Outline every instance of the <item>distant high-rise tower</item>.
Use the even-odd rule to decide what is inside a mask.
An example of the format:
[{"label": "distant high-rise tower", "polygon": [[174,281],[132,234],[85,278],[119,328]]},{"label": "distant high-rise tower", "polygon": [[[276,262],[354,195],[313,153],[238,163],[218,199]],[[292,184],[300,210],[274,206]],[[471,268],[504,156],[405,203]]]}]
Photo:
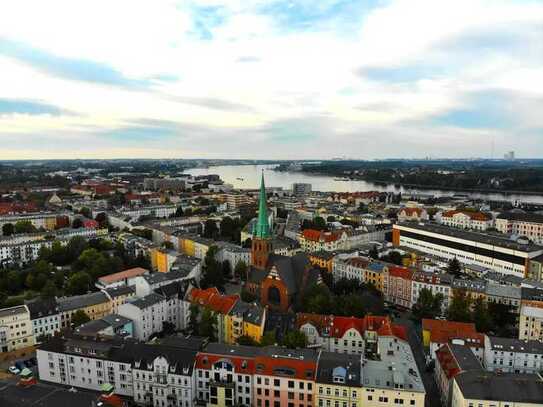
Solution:
[{"label": "distant high-rise tower", "polygon": [[262,175],[259,198],[259,209],[257,223],[254,230],[253,235],[251,255],[251,265],[256,268],[262,270],[266,268],[269,255],[272,250],[272,242],[267,210],[267,200],[263,173]]}]

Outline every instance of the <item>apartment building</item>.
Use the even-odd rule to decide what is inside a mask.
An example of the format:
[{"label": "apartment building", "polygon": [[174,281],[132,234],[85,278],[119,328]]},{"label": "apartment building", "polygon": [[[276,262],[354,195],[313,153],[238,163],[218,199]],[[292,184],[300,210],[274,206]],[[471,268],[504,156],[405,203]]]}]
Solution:
[{"label": "apartment building", "polygon": [[349,317],[344,317],[329,315],[298,313],[296,320],[296,327],[305,334],[309,345],[313,348],[320,348],[327,351],[341,353],[360,355],[365,355],[367,352],[372,353],[376,353],[377,341],[379,336],[391,336],[402,340],[406,340],[407,334],[404,327],[393,324],[388,317],[374,316],[368,315],[363,318]]},{"label": "apartment building", "polygon": [[0,309],[0,348],[1,352],[9,352],[24,348],[29,347],[34,345],[34,334],[29,310],[26,305],[17,306],[8,308]]},{"label": "apartment building", "polygon": [[535,340],[523,340],[511,338],[506,338],[490,336],[485,336],[484,365],[486,370],[513,373],[537,373],[543,370],[543,342]]},{"label": "apartment building", "polygon": [[465,264],[475,264],[501,273],[524,277],[528,272],[530,260],[543,254],[543,247],[520,240],[516,241],[494,235],[462,230],[441,225],[431,224],[401,223],[393,226],[393,244],[397,247],[404,247],[418,250],[424,253],[432,255],[447,261],[454,258]]},{"label": "apartment building", "polygon": [[112,313],[112,304],[111,300],[105,292],[94,292],[82,295],[58,298],[57,301],[60,314],[62,328],[70,327],[72,318],[75,313],[80,310],[86,313],[92,321],[98,319]]},{"label": "apartment building", "polygon": [[524,340],[536,340],[543,341],[543,308],[541,307],[529,305],[521,305],[519,321],[519,339]]},{"label": "apartment building", "polygon": [[192,407],[195,401],[194,392],[195,387],[194,366],[197,349],[190,342],[178,341],[174,345],[151,345],[114,339],[92,339],[77,336],[55,337],[37,349],[38,368],[41,380],[54,383],[97,391],[101,391],[103,386],[112,385],[115,393],[122,396],[133,397],[136,403],[156,407],[174,406],[185,407]]},{"label": "apartment building", "polygon": [[503,233],[524,236],[538,244],[543,244],[543,215],[533,213],[529,213],[517,211],[510,211],[498,215],[495,223],[496,229]]},{"label": "apartment building", "polygon": [[225,335],[224,342],[230,344],[235,344],[241,336],[251,337],[255,342],[260,342],[264,334],[264,329],[266,321],[266,308],[256,303],[247,303],[241,300],[236,302],[230,311],[224,316],[225,320]]},{"label": "apartment building", "polygon": [[385,301],[397,306],[404,308],[410,308],[412,299],[411,289],[412,287],[413,270],[407,268],[394,265],[390,265],[384,274],[383,287],[383,293]]},{"label": "apartment building", "polygon": [[483,360],[484,350],[484,335],[477,332],[475,324],[443,320],[423,319],[422,322],[423,343],[425,347],[429,348],[429,356],[434,361],[436,357],[436,351],[443,346],[447,344],[456,344],[469,347],[470,349],[479,360]]},{"label": "apartment building", "polygon": [[305,229],[298,238],[301,248],[307,252],[330,251],[335,251],[344,249],[347,239],[347,235],[344,231],[340,230],[328,232],[309,229]]},{"label": "apartment building", "polygon": [[36,344],[39,338],[51,336],[56,332],[60,331],[61,327],[61,315],[59,307],[56,300],[53,298],[51,299],[37,299],[26,303],[28,310],[29,310],[33,333]]},{"label": "apartment building", "polygon": [[491,215],[482,212],[452,210],[443,212],[435,218],[443,225],[463,229],[470,229],[484,231],[493,226],[494,223]]},{"label": "apartment building", "polygon": [[415,222],[425,221],[429,220],[429,216],[427,212],[424,208],[414,207],[403,207],[397,212],[398,221],[402,222],[407,221],[417,221]]},{"label": "apartment building", "polygon": [[451,403],[451,407],[503,407],[507,406],[512,407],[540,407],[543,399],[543,381],[540,375],[532,374],[517,374],[473,371],[469,371],[455,377],[452,388]]},{"label": "apartment building", "polygon": [[335,281],[342,279],[358,280],[361,284],[366,282],[366,269],[371,261],[370,259],[358,256],[354,257],[350,255],[338,255],[333,257],[332,264],[332,273]]},{"label": "apartment building", "polygon": [[440,293],[443,297],[442,310],[444,312],[448,309],[452,294],[453,291],[451,285],[454,278],[448,274],[441,274],[429,272],[423,272],[415,271],[412,277],[411,300],[410,308],[417,303],[421,290],[424,289],[431,291],[434,296]]},{"label": "apartment building", "polygon": [[155,293],[151,293],[143,297],[138,298],[133,301],[121,305],[118,310],[118,314],[132,320],[134,331],[133,335],[136,339],[145,341],[149,339],[152,335],[162,331],[164,322],[167,320],[167,308],[166,299],[160,295]]}]

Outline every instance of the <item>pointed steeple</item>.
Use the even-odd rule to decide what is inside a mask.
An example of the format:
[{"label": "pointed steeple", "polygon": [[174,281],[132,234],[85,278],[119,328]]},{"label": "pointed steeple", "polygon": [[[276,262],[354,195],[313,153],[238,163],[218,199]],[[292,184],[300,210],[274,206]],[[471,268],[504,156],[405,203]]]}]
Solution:
[{"label": "pointed steeple", "polygon": [[267,205],[267,200],[265,188],[264,177],[264,173],[262,172],[261,184],[260,188],[259,199],[259,205],[258,218],[254,233],[255,238],[265,239],[270,238],[270,230],[268,218]]}]

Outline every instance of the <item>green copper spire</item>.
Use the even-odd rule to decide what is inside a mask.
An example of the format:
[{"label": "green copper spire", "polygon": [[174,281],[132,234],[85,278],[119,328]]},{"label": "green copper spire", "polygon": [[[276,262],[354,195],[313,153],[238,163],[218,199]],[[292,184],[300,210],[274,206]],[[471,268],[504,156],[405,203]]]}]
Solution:
[{"label": "green copper spire", "polygon": [[262,177],[261,182],[259,198],[259,205],[258,218],[256,226],[254,232],[254,237],[264,239],[270,237],[270,229],[268,220],[267,207],[267,201],[264,180],[264,175],[262,172]]}]

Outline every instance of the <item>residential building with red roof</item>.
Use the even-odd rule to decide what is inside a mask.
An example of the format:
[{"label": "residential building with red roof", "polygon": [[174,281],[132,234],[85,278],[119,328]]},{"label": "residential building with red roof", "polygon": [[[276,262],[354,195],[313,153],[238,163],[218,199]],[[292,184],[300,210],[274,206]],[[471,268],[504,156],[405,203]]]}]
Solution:
[{"label": "residential building with red roof", "polygon": [[411,308],[411,294],[412,282],[414,271],[408,268],[394,265],[389,265],[384,274],[383,285],[383,293],[385,301],[404,308]]},{"label": "residential building with red roof", "polygon": [[347,236],[346,232],[342,230],[330,231],[322,231],[311,229],[305,229],[299,237],[299,242],[303,250],[307,252],[330,251],[340,250],[344,248],[347,240]]},{"label": "residential building with red roof", "polygon": [[392,323],[389,317],[368,315],[363,318],[335,316],[303,313],[298,313],[296,323],[297,328],[305,334],[310,345],[321,348],[328,351],[340,353],[356,354],[377,353],[377,339],[381,336],[391,336],[403,340],[407,340],[407,334],[404,326],[397,325]]},{"label": "residential building with red roof", "polygon": [[466,211],[458,210],[451,210],[440,213],[442,214],[436,216],[436,220],[443,225],[465,229],[472,229],[482,231],[486,230],[494,225],[494,221],[491,215],[483,212]]},{"label": "residential building with red roof", "polygon": [[96,286],[101,289],[106,288],[110,288],[118,286],[129,285],[135,285],[135,278],[142,275],[149,274],[149,270],[139,267],[128,269],[120,272],[107,275],[99,278],[97,282],[96,281]]},{"label": "residential building with red roof", "polygon": [[39,210],[37,206],[34,202],[0,202],[0,215],[13,215],[23,213],[29,213],[38,212]]},{"label": "residential building with red roof", "polygon": [[455,377],[460,374],[467,371],[483,371],[483,367],[480,361],[467,346],[451,344],[447,343],[437,350],[434,374],[438,388],[441,397],[442,405],[446,406],[449,405],[449,400],[452,389],[452,385]]},{"label": "residential building with red roof", "polygon": [[399,210],[397,214],[398,221],[424,221],[429,220],[429,216],[427,211],[423,208],[417,207],[404,207]]},{"label": "residential building with red roof", "polygon": [[193,288],[188,294],[187,300],[191,303],[203,309],[210,309],[217,317],[217,323],[218,339],[222,342],[226,336],[227,338],[228,315],[235,305],[241,298],[237,295],[222,295],[215,286],[207,289],[203,289]]},{"label": "residential building with red roof", "polygon": [[478,333],[474,323],[466,323],[453,321],[430,319],[422,319],[423,340],[424,346],[429,348],[430,358],[435,359],[437,350],[442,346],[448,343],[464,345],[469,347],[479,360],[483,360],[484,352],[484,334]]}]

